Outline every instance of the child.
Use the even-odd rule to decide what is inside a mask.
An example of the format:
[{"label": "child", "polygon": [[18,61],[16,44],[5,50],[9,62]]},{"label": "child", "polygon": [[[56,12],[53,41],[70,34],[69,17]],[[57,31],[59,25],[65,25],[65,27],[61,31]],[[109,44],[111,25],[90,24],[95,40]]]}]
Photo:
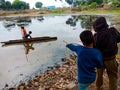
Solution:
[{"label": "child", "polygon": [[94,37],[93,36],[92,32],[88,30],[83,31],[80,35],[80,38],[84,46],[80,45],[68,44],[65,46],[67,47],[71,50],[75,52],[76,52],[77,56],[78,60],[77,58],[78,72],[78,84],[79,90],[88,90],[88,88],[90,85],[90,84],[94,82],[96,78],[96,73],[95,68],[99,68],[103,67],[102,55],[101,54],[99,50],[93,48]]},{"label": "child", "polygon": [[27,37],[33,38],[31,37],[32,31],[28,31],[30,32],[27,34],[26,33],[24,37],[27,38],[29,38]]},{"label": "child", "polygon": [[31,37],[32,31],[29,31],[28,35],[27,32],[25,28],[23,27],[21,27],[22,31],[23,39],[27,39],[28,37],[33,38]]}]

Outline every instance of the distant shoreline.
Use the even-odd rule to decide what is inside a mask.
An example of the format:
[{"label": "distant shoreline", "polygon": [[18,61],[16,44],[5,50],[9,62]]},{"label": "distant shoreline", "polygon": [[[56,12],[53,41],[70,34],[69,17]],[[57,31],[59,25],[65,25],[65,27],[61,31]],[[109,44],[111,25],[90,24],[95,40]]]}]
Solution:
[{"label": "distant shoreline", "polygon": [[15,17],[33,17],[47,15],[67,15],[68,14],[75,15],[73,14],[77,15],[75,14],[84,15],[111,15],[109,16],[114,15],[118,15],[119,21],[120,19],[120,9],[110,10],[101,9],[97,9],[83,10],[82,11],[79,9],[65,8],[60,8],[56,9],[52,9],[46,10],[48,9],[42,10],[33,10],[35,9],[31,10],[33,9],[29,10],[20,10],[16,11],[18,10],[10,11],[6,11],[0,10],[0,19],[8,18]]}]

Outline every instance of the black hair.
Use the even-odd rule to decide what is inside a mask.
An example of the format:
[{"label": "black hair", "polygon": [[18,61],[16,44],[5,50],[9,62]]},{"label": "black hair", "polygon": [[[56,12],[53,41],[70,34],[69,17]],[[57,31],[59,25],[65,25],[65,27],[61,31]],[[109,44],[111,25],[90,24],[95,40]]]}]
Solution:
[{"label": "black hair", "polygon": [[89,45],[93,43],[94,43],[94,38],[92,32],[90,30],[86,30],[80,33],[80,38],[83,44],[85,45]]},{"label": "black hair", "polygon": [[33,33],[31,32],[33,31],[29,31],[29,34]]},{"label": "black hair", "polygon": [[21,28],[24,29],[23,25]]}]

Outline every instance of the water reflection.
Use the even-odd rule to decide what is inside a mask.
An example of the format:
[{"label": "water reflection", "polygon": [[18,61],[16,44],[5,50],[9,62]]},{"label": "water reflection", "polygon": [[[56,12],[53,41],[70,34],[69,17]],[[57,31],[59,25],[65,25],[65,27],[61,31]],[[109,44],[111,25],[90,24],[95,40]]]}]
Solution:
[{"label": "water reflection", "polygon": [[41,22],[45,19],[44,18],[43,16],[39,16],[38,18],[37,16],[37,20]]},{"label": "water reflection", "polygon": [[18,26],[25,26],[29,25],[32,21],[30,17],[18,17],[20,18],[16,20],[18,21],[16,22]]},{"label": "water reflection", "polygon": [[77,22],[80,20],[81,22],[80,21],[80,26],[85,29],[89,29],[92,30],[92,26],[93,22],[96,18],[98,16],[88,15],[83,15],[75,16],[77,15],[73,16],[75,15],[71,16],[71,17],[67,19],[66,24],[70,25],[71,26],[75,27]]},{"label": "water reflection", "polygon": [[3,20],[3,25],[6,29],[7,27],[8,32],[9,31],[13,28],[15,27],[15,21],[9,21],[5,20],[4,22]]},{"label": "water reflection", "polygon": [[31,17],[19,17],[15,18],[7,19],[3,21],[3,25],[6,29],[10,31],[10,30],[16,26],[16,25],[21,27],[22,26],[27,26],[32,22]]},{"label": "water reflection", "polygon": [[33,47],[33,43],[24,43],[25,50],[25,54],[29,54],[30,50],[34,50],[36,48]]},{"label": "water reflection", "polygon": [[68,25],[75,27],[78,20],[78,17],[76,16],[72,16],[69,18],[68,19],[66,22],[66,24],[70,24]]},{"label": "water reflection", "polygon": [[92,15],[85,15],[83,16],[78,16],[78,17],[81,21],[81,26],[82,28],[92,30],[93,23],[94,21],[97,17]]}]

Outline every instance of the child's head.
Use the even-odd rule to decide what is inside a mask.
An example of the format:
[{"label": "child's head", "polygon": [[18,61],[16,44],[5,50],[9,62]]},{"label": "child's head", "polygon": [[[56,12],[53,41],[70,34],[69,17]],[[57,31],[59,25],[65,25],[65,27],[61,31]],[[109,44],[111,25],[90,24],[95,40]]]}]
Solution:
[{"label": "child's head", "polygon": [[31,32],[33,31],[29,31],[29,34],[33,33]]},{"label": "child's head", "polygon": [[88,30],[86,30],[80,33],[80,38],[84,46],[85,45],[89,45],[93,43],[94,42],[94,38],[92,32]]},{"label": "child's head", "polygon": [[23,25],[21,28],[22,29],[24,29]]}]

